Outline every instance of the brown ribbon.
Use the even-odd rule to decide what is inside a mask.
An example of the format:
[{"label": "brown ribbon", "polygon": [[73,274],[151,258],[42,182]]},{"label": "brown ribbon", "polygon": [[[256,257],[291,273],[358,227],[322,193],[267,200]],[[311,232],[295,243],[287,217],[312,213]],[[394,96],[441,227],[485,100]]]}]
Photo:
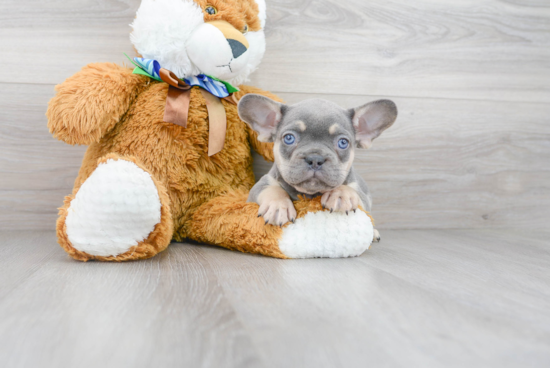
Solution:
[{"label": "brown ribbon", "polygon": [[[163,120],[166,122],[176,124],[186,128],[187,124],[190,99],[190,93],[191,87],[177,77],[174,73],[163,68],[160,68],[159,75],[162,80],[170,85],[166,101],[165,113]],[[206,102],[209,120],[209,132],[208,155],[212,156],[219,152],[223,149],[227,126],[226,112],[221,99],[213,95],[204,89],[200,89],[202,95]],[[234,96],[231,95],[223,99],[235,105],[238,104]]]},{"label": "brown ribbon", "polygon": [[206,102],[208,112],[209,124],[209,132],[208,155],[211,156],[219,152],[223,149],[225,139],[227,122],[226,121],[226,114],[225,109],[220,99],[202,88],[201,93]]},{"label": "brown ribbon", "polygon": [[181,126],[185,128],[187,127],[188,113],[190,101],[190,90],[182,90],[174,87],[170,85],[169,88],[167,97],[166,102],[165,112],[163,120],[166,122],[176,124]]},{"label": "brown ribbon", "polygon": [[161,68],[159,72],[159,75],[162,80],[167,83],[176,88],[184,90],[190,90],[191,86],[187,85],[184,81],[180,80],[174,73],[166,69],[162,68]]}]

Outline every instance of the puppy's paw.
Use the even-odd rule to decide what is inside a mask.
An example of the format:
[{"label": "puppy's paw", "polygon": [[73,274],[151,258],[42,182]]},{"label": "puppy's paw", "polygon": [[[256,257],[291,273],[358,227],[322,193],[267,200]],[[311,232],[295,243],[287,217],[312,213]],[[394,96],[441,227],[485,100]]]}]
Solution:
[{"label": "puppy's paw", "polygon": [[290,198],[278,197],[280,198],[274,198],[270,200],[265,202],[261,205],[259,210],[258,217],[262,216],[264,219],[266,224],[269,224],[277,226],[281,226],[291,221],[294,222],[296,218],[297,213],[293,204]]},{"label": "puppy's paw", "polygon": [[328,209],[332,212],[334,211],[339,212],[343,212],[348,213],[356,210],[361,202],[361,200],[358,194],[354,189],[346,185],[342,185],[328,192],[324,193],[321,199],[321,203],[323,207]]},{"label": "puppy's paw", "polygon": [[381,237],[379,232],[377,231],[379,230],[374,229],[373,232],[373,242],[379,242],[381,241]]}]

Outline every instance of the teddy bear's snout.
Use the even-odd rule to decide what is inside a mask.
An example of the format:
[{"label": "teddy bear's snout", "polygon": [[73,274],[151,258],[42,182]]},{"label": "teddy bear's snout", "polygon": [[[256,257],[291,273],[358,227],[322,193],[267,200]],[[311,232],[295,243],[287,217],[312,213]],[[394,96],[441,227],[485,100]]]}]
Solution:
[{"label": "teddy bear's snout", "polygon": [[246,37],[234,27],[226,21],[219,20],[204,23],[195,30],[192,35],[186,46],[189,58],[202,73],[225,80],[233,78],[241,72],[247,64],[250,53],[248,52],[250,45]]}]

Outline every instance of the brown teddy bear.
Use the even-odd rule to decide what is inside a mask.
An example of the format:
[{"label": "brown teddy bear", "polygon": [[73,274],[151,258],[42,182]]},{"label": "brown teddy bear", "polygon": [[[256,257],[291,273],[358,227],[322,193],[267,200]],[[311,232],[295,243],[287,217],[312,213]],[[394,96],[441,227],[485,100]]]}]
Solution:
[{"label": "brown teddy bear", "polygon": [[[251,147],[268,160],[273,161],[272,144],[258,142],[257,134],[238,118],[236,102],[247,93],[257,93],[277,100],[274,95],[256,88],[242,85],[258,66],[265,50],[265,0],[143,0],[132,26],[131,40],[140,57],[132,60],[137,66],[134,70],[109,63],[88,65],[56,88],[57,94],[50,102],[47,114],[50,132],[57,138],[71,144],[89,145],[71,195],[66,197],[57,224],[58,243],[74,258],[80,260],[122,261],[148,258],[167,248],[172,239],[179,241],[187,238],[236,250],[282,258],[357,256],[369,247],[373,225],[363,217],[330,214],[322,209],[318,200],[301,200],[295,203],[298,214],[297,222],[280,227],[267,225],[257,216],[258,205],[246,202],[248,192],[255,182],[252,167]],[[346,232],[345,242],[338,234]]]}]

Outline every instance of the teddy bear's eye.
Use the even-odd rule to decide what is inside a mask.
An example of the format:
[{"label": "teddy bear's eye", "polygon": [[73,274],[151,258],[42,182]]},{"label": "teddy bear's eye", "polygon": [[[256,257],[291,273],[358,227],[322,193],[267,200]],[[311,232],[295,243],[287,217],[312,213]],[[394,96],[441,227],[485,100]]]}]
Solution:
[{"label": "teddy bear's eye", "polygon": [[205,10],[209,15],[214,15],[218,13],[218,10],[213,6],[210,5],[206,7]]},{"label": "teddy bear's eye", "polygon": [[248,25],[245,25],[242,31],[243,35],[244,34],[248,33],[249,29]]}]

